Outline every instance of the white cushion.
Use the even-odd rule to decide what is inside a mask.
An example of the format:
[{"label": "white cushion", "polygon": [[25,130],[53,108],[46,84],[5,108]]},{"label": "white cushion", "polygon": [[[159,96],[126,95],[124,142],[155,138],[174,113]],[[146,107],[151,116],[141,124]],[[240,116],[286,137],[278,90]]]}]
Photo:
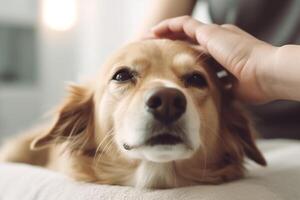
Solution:
[{"label": "white cushion", "polygon": [[289,200],[300,200],[300,142],[289,140],[267,140],[259,142],[260,149],[263,151],[268,163],[268,167],[263,168],[252,163],[248,163],[249,173],[248,177],[245,179],[221,185],[202,185],[191,187],[163,190],[142,190],[129,187],[99,185],[76,182],[61,174],[44,169],[27,165],[19,164],[0,164],[0,200],[89,200],[112,199],[112,200],[139,199],[149,200],[152,199],[181,199],[214,200]]}]

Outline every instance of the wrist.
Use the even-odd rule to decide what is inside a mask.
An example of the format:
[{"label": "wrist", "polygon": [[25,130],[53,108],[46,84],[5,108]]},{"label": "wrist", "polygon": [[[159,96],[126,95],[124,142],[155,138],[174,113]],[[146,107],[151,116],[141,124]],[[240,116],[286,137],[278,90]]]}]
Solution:
[{"label": "wrist", "polygon": [[300,53],[300,46],[296,45],[286,45],[277,48],[273,60],[274,66],[272,70],[273,83],[272,87],[274,95],[275,95],[276,99],[280,99],[295,100],[299,101],[300,99],[299,84],[300,86],[300,61],[299,57]]},{"label": "wrist", "polygon": [[272,53],[266,57],[267,63],[268,64],[263,67],[261,79],[263,89],[271,100],[285,99],[290,100],[300,100],[299,86],[300,84],[300,59],[299,61],[300,50],[299,46],[295,45],[287,45],[280,47],[273,47]]},{"label": "wrist", "polygon": [[257,61],[256,66],[256,71],[257,83],[263,95],[263,98],[266,102],[275,100],[280,98],[278,93],[278,89],[277,89],[279,81],[277,76],[276,69],[277,67],[276,60],[278,49],[279,48],[265,43],[262,43],[254,52],[254,56]]}]

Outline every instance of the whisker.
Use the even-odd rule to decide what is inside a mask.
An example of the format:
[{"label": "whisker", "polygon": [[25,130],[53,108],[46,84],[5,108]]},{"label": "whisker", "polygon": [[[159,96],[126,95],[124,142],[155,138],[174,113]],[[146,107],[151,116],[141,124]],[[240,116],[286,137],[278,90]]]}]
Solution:
[{"label": "whisker", "polygon": [[204,164],[203,162],[204,166],[202,170],[202,172],[201,179],[203,179],[205,177],[207,165],[207,152],[205,148],[201,148],[203,149],[204,160]]},{"label": "whisker", "polygon": [[209,131],[209,133],[216,135],[217,138],[219,139],[219,142],[220,140],[222,144],[225,145],[222,135],[217,133],[217,135],[216,132],[217,131],[212,130],[208,125],[207,127],[204,123],[202,126],[208,131]]},{"label": "whisker", "polygon": [[177,182],[177,175],[175,170],[173,168],[172,172],[174,179],[175,188],[176,187],[178,187]]},{"label": "whisker", "polygon": [[104,137],[100,143],[97,147],[94,158],[94,162],[96,158],[98,153],[100,152],[100,148],[101,148],[103,144],[104,146],[105,141],[109,139],[112,135],[113,131],[113,129],[110,130],[106,133]]},{"label": "whisker", "polygon": [[101,161],[101,157],[105,154],[103,153],[106,153],[106,151],[113,142],[114,140],[113,139],[115,138],[110,138],[110,139],[104,147],[97,159],[96,162],[98,163],[100,159]]}]

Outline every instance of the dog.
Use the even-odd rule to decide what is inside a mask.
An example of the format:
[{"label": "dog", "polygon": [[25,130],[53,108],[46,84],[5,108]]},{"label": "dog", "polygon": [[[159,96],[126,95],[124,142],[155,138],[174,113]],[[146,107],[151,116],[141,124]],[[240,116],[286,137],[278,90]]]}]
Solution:
[{"label": "dog", "polygon": [[69,86],[68,95],[58,108],[53,122],[21,135],[5,143],[0,152],[1,161],[29,163],[62,172],[77,180],[102,184],[133,186],[140,188],[171,188],[203,184],[218,184],[242,178],[245,173],[244,163],[246,157],[263,166],[267,165],[266,161],[255,144],[253,131],[247,118],[239,103],[234,96],[233,89],[217,75],[217,63],[210,57],[196,48],[184,42],[164,39],[155,39],[131,43],[117,51],[104,65],[99,73],[88,83]]}]

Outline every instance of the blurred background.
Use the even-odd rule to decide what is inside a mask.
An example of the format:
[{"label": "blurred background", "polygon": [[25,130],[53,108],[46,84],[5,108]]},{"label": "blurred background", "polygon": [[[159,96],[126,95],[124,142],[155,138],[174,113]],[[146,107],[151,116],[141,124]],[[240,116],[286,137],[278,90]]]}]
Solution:
[{"label": "blurred background", "polygon": [[[64,88],[67,81],[77,81],[97,71],[108,55],[125,43],[133,39],[149,5],[150,0],[88,0],[84,1],[76,0],[0,0],[0,140],[29,128],[43,119],[44,114],[56,105],[64,95]],[[195,10],[204,10],[198,17],[205,21],[209,21],[205,2],[199,2]]]},{"label": "blurred background", "polygon": [[[0,0],[0,140],[7,137],[25,130],[42,120],[44,115],[62,100],[66,83],[72,81],[77,82],[96,72],[111,53],[125,43],[135,39],[144,31],[148,30],[151,24],[148,20],[152,18],[152,22],[159,21],[165,17],[192,13],[194,17],[206,23],[233,23],[257,37],[274,45],[279,46],[290,43],[295,44],[300,44],[300,0],[210,0],[102,0]],[[257,129],[266,138],[277,137],[300,138],[300,102],[280,101],[261,106],[250,107]],[[156,1],[156,7],[151,5]]]}]

